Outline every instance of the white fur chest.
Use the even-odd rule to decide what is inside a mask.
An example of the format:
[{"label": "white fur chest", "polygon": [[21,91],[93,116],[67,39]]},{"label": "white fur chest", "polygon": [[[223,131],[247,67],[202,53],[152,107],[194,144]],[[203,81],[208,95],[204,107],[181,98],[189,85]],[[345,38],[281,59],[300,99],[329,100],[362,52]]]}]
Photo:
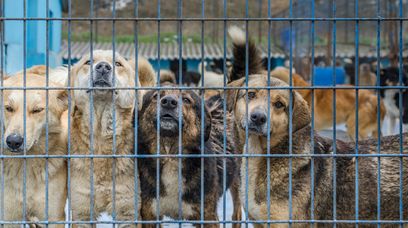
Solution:
[{"label": "white fur chest", "polygon": [[[164,196],[160,196],[160,202],[153,198],[152,205],[152,212],[156,215],[158,203],[160,207],[160,214],[169,216],[173,218],[178,218],[179,214],[178,210],[179,206],[179,185],[178,172],[179,164],[178,159],[170,159],[165,159],[165,164],[162,169],[161,175],[161,179],[165,189],[166,195]],[[182,217],[185,218],[193,214],[192,206],[187,203],[182,202]],[[179,177],[182,178],[181,188],[184,193],[184,187],[183,189],[184,182],[183,177]]]},{"label": "white fur chest", "polygon": [[[258,186],[256,180],[258,169],[258,163],[260,158],[252,157],[242,160],[241,165],[241,185],[240,194],[241,202],[243,202],[244,207],[245,211],[248,207],[248,214],[254,219],[263,219],[262,213],[262,209],[266,208],[266,204],[258,204],[255,199],[255,191]],[[260,141],[257,138],[251,137],[248,140],[248,154],[262,154],[262,150]],[[244,154],[246,151],[246,146],[244,146]]]},{"label": "white fur chest", "polygon": [[384,91],[384,104],[386,108],[387,114],[395,118],[399,118],[400,114],[399,112],[399,108],[396,105],[395,99],[394,98],[396,93],[397,95],[398,91],[399,90],[389,89]]},{"label": "white fur chest", "polygon": [[248,214],[254,219],[263,219],[262,212],[262,208],[266,208],[266,204],[258,204],[255,200],[255,193],[257,186],[256,180],[257,172],[256,167],[257,169],[257,162],[260,158],[248,158],[248,167],[246,164],[246,160],[243,160],[241,164],[241,176],[240,197],[243,204],[244,210],[248,209]]}]

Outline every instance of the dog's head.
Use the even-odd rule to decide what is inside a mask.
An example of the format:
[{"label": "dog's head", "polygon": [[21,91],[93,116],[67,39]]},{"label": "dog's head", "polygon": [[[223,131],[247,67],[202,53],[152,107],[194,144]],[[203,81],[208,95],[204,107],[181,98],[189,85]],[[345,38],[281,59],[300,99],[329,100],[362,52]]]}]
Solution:
[{"label": "dog's head", "polygon": [[[45,131],[47,122],[46,111],[46,90],[26,90],[26,94],[24,97],[24,91],[20,89],[12,90],[4,90],[4,126],[5,130],[4,135],[5,142],[4,144],[8,151],[19,153],[24,152],[24,141],[26,144],[26,150],[28,153],[34,145],[40,144],[44,145],[45,141]],[[48,128],[49,134],[61,132],[61,115],[68,107],[67,92],[62,90],[49,90],[48,95]],[[46,87],[46,77],[32,74],[26,74],[26,87]],[[6,80],[4,83],[6,87],[23,87],[23,75],[16,75]],[[49,87],[57,87],[57,84],[49,83]],[[24,115],[26,118],[24,127]]]},{"label": "dog's head", "polygon": [[[381,69],[380,72],[380,85],[383,86],[398,86],[399,84],[399,76],[400,78],[399,71],[400,73],[399,68],[395,67],[388,67],[390,68]],[[407,81],[408,81],[407,76],[403,71],[402,74],[402,82],[405,86],[406,85],[408,84]]]},{"label": "dog's head", "polygon": [[[141,111],[139,114],[139,127],[142,131],[147,132],[152,137],[156,137],[157,126],[158,120],[160,120],[159,129],[161,138],[173,139],[177,139],[179,135],[179,130],[181,127],[182,133],[183,146],[199,145],[201,136],[202,110],[202,103],[200,97],[194,92],[190,90],[185,91],[173,90],[162,90],[160,91],[150,91],[145,94]],[[204,105],[204,139],[207,141],[210,135],[211,129],[211,115],[209,110]],[[158,106],[160,107],[158,112]],[[181,117],[181,123],[179,120]]]},{"label": "dog's head", "polygon": [[[112,89],[106,89],[103,87],[126,87],[131,88],[136,86],[140,87],[140,83],[135,81],[135,73],[129,62],[125,60],[122,56],[115,52],[115,58],[113,61],[113,51],[109,50],[97,50],[92,53],[92,60],[89,54],[85,56],[73,67],[71,74],[71,86],[78,88],[100,88],[93,90],[93,97],[95,102],[112,102],[112,93],[115,93],[117,105],[122,108],[134,108],[135,90],[127,89],[114,90]],[[72,95],[75,105],[84,105],[88,104],[90,90],[73,90]]]},{"label": "dog's head", "polygon": [[[279,141],[284,137],[288,135],[289,124],[290,98],[290,91],[286,89],[274,89],[268,90],[264,88],[268,86],[268,80],[266,75],[251,75],[248,80],[248,87],[252,87],[248,91],[248,96],[245,89],[232,89],[227,91],[227,103],[229,111],[232,111],[235,117],[235,122],[243,135],[247,126],[249,135],[257,135],[266,138],[270,131],[271,140]],[[308,125],[311,120],[310,112],[307,103],[297,92],[293,91],[292,95],[292,130],[294,132]],[[279,79],[270,78],[270,87],[288,87],[288,85]],[[246,87],[245,78],[230,83],[230,87]],[[268,105],[271,109],[268,115]],[[248,113],[246,113],[246,107],[248,107]],[[268,130],[268,120],[270,125]],[[262,87],[257,90],[256,87]],[[268,99],[269,92],[270,102]]]}]

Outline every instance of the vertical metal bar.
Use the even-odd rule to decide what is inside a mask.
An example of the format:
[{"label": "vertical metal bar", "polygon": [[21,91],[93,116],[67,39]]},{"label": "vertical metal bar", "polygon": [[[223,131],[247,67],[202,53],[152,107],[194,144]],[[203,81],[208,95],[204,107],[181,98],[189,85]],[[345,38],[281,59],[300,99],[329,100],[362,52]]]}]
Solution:
[{"label": "vertical metal bar", "polygon": [[[378,163],[377,166],[377,220],[381,220],[381,169],[380,171],[381,164],[381,160],[379,156],[377,158]],[[381,63],[380,54],[381,34],[380,30],[381,28],[380,19],[378,19],[377,22],[377,46],[376,44],[377,50],[377,85],[380,85],[380,74],[379,76]],[[381,154],[381,147],[380,120],[380,115],[379,108],[377,110],[377,119],[378,131],[379,133],[377,137],[377,151],[378,155]],[[377,10],[377,17],[379,18],[381,17],[380,12],[380,0],[376,0]],[[378,92],[377,94],[377,107],[381,107],[380,106],[380,96]],[[381,227],[381,223],[377,223],[377,227]]]},{"label": "vertical metal bar", "polygon": [[[5,78],[4,69],[4,63],[5,59],[4,52],[4,39],[5,23],[3,20],[2,22],[0,22],[1,26],[0,43],[0,85],[2,88],[4,85],[4,76]],[[0,168],[1,172],[0,183],[1,187],[0,198],[1,205],[0,206],[0,219],[4,221],[4,188],[5,184],[4,171],[4,158],[0,159]],[[0,155],[4,155],[4,121],[0,121]],[[4,90],[0,88],[0,99],[1,97],[0,106],[0,120],[4,120]],[[5,9],[4,11],[5,5],[5,1],[1,1],[1,6],[0,4],[1,10],[1,16],[5,18]],[[1,224],[1,228],[5,227]]]},{"label": "vertical metal bar", "polygon": [[[115,73],[116,61],[115,30],[116,5],[116,1],[112,1],[112,19],[113,17],[112,24],[112,55],[113,61],[112,68],[113,72],[112,79],[112,87],[116,87],[116,77]],[[112,215],[112,219],[113,221],[112,228],[115,228],[116,220],[116,158],[113,157],[112,160]],[[112,151],[112,155],[116,155],[116,114],[115,95],[114,90],[113,88],[112,95],[112,116],[113,120],[112,124],[113,132]]]},{"label": "vertical metal bar", "polygon": [[[315,146],[314,140],[315,120],[315,98],[314,94],[315,90],[313,89],[314,85],[314,75],[315,41],[315,22],[313,19],[311,22],[311,47],[312,45],[311,52],[311,74],[309,78],[311,79],[311,114],[312,117],[311,122],[311,145],[312,155],[316,152],[314,150]],[[315,177],[314,156],[311,157],[311,197],[311,215],[310,219],[314,221],[315,194],[314,187],[315,189]],[[311,15],[314,20],[315,17],[315,0],[311,0]],[[313,223],[310,223],[311,227],[313,227]]]},{"label": "vertical metal bar", "polygon": [[[25,156],[27,155],[26,128],[26,117],[27,105],[26,98],[27,100],[26,93],[26,85],[27,79],[26,81],[27,59],[27,23],[25,19],[23,22],[24,29],[23,27],[23,56],[24,54],[23,63],[23,89],[24,87],[23,96],[23,116],[24,138],[24,151],[23,155]],[[27,205],[27,199],[26,195],[27,191],[26,187],[27,175],[27,160],[24,156],[23,165],[23,208],[22,213],[23,211],[22,219],[24,222],[24,226],[27,219],[26,215]],[[26,16],[27,11],[26,0],[23,0],[23,12],[24,18],[27,18],[27,14]]]},{"label": "vertical metal bar", "polygon": [[[358,145],[359,137],[358,139],[359,120],[358,122],[359,117],[358,113],[359,107],[359,99],[358,101],[359,95],[359,20],[356,20],[355,23],[355,83],[356,87],[355,94],[356,98],[355,103],[355,141],[355,154],[357,155],[359,152],[359,143]],[[357,156],[355,159],[355,220],[357,221],[359,218],[359,171],[358,173],[359,167],[359,159]],[[358,18],[359,13],[358,8],[359,4],[358,0],[355,0],[355,17]],[[356,227],[358,227],[358,223],[357,222]]]},{"label": "vertical metal bar", "polygon": [[[399,174],[400,172],[399,184],[400,188],[399,189],[399,219],[403,221],[403,207],[404,209],[403,202],[403,158],[402,156],[403,152],[403,138],[402,136],[403,132],[402,119],[403,105],[402,90],[400,88],[399,93],[399,109],[400,113],[399,132],[399,151],[400,155],[399,164]],[[399,32],[399,85],[404,85],[402,80],[403,76],[402,71],[403,73],[403,58],[402,60],[403,54],[403,19],[402,21],[403,15],[403,4],[402,0],[399,0],[399,23],[400,27]],[[403,224],[401,222],[400,227],[402,228]]]},{"label": "vertical metal bar", "polygon": [[[45,112],[46,110],[46,120],[45,131],[46,135],[45,144],[45,153],[48,157],[49,153],[49,89],[48,91],[49,85],[49,39],[50,41],[49,34],[49,21],[48,19],[44,22],[46,22],[46,54],[45,58],[46,66],[46,107]],[[48,158],[45,158],[45,211],[45,215],[46,227],[48,227],[49,207],[49,182],[49,171],[48,162],[49,162]],[[45,7],[46,12],[45,16],[46,18],[50,17],[49,12],[49,0],[46,0],[46,9]]]},{"label": "vertical metal bar", "polygon": [[[270,141],[271,139],[271,135],[270,131],[271,127],[270,121],[271,122],[270,118],[271,106],[270,108],[271,99],[270,95],[271,77],[270,72],[271,74],[271,21],[269,19],[268,23],[268,31],[267,40],[268,44],[267,51],[267,85],[268,89],[267,98],[268,102],[267,113],[268,118],[267,125],[267,149],[265,154],[270,155],[271,149]],[[267,227],[270,228],[271,208],[270,209],[271,195],[271,188],[270,161],[270,157],[268,155],[267,159],[267,172],[266,170],[267,176],[267,221],[268,219]],[[268,18],[270,19],[272,17],[271,12],[271,0],[268,0],[267,4],[268,10]],[[259,38],[260,42],[262,40],[260,36]],[[260,3],[261,5],[261,0]]]},{"label": "vertical metal bar", "polygon": [[[94,91],[92,88],[92,78],[90,77],[89,76],[88,87],[90,91],[89,96],[90,102],[89,106],[90,116],[89,125],[90,123],[90,155],[94,156],[94,113],[93,111],[94,107],[93,102],[94,104],[93,95]],[[90,221],[88,222],[93,222],[94,220],[94,178],[93,174],[94,170],[94,159],[95,158],[91,157],[90,162]],[[93,20],[90,20],[90,50],[91,74],[89,75],[93,75],[94,60],[93,57]],[[94,18],[94,11],[93,13],[94,5],[94,0],[91,0],[90,3],[90,18]]]},{"label": "vertical metal bar", "polygon": [[[133,144],[134,150],[134,193],[134,220],[137,221],[139,220],[139,212],[138,207],[139,201],[138,196],[140,193],[139,187],[138,156],[138,131],[137,129],[139,125],[138,118],[139,105],[138,98],[139,94],[139,90],[135,90],[135,95],[134,122],[134,146]],[[135,20],[133,25],[134,31],[134,49],[135,71],[135,78],[134,80],[136,88],[139,81],[139,75],[138,54],[139,50],[138,41],[138,20]],[[139,0],[134,0],[134,18],[138,18],[138,12]]]},{"label": "vertical metal bar", "polygon": [[[183,61],[182,56],[182,0],[177,0],[177,8],[178,28],[178,43],[179,47],[178,51],[179,63],[179,85],[181,86],[183,85],[182,74],[183,74],[182,69],[182,65]],[[182,186],[182,160],[179,156],[178,162],[178,216],[179,223],[178,221],[179,228],[181,228],[182,224],[181,221],[183,217],[182,202],[182,193],[183,195]],[[182,130],[183,114],[182,109],[183,105],[183,101],[182,96],[179,96],[179,103],[178,101],[179,109],[178,107],[179,115],[179,126],[178,155],[183,155],[182,135],[183,131]],[[182,90],[179,91],[182,92]]]},{"label": "vertical metal bar", "polygon": [[[204,99],[204,94],[205,90],[200,90],[201,98],[201,133],[200,137],[201,141],[200,144],[201,146],[200,151],[201,149],[200,178],[200,220],[204,221],[204,204],[205,200],[204,195],[204,158],[203,156],[205,152],[204,141],[204,114],[205,116],[204,109],[205,104]],[[204,68],[204,31],[205,9],[205,0],[201,0],[201,15],[202,19],[201,24],[201,75],[201,88],[203,88],[205,83]],[[203,227],[203,224],[201,224],[201,227]]]},{"label": "vertical metal bar", "polygon": [[[223,123],[224,127],[223,132],[223,154],[226,155],[227,141],[227,132],[226,126],[227,120],[226,116],[227,110],[227,104],[226,99],[227,101],[226,92],[227,83],[228,71],[226,66],[227,56],[226,57],[227,49],[227,34],[226,27],[227,29],[227,24],[226,20],[224,20],[223,27],[223,88],[223,114],[224,112],[223,119]],[[226,159],[224,156],[223,161],[223,193],[224,191],[223,198],[223,219],[225,222],[226,218],[226,181],[227,175],[226,168]],[[227,19],[227,4],[226,0],[223,0],[223,17]],[[202,53],[204,53],[204,45],[202,45]],[[226,224],[224,222],[223,228],[226,228]],[[232,221],[235,222],[241,222],[239,221]]]},{"label": "vertical metal bar", "polygon": [[[292,155],[293,151],[292,145],[293,139],[292,135],[293,123],[292,119],[293,117],[293,107],[292,109],[293,103],[293,74],[292,70],[293,62],[293,44],[292,40],[293,40],[292,34],[293,28],[293,20],[289,20],[290,30],[289,38],[290,42],[289,69],[289,93],[290,91],[289,98],[289,127],[288,131],[289,139],[289,155]],[[288,227],[290,228],[292,225],[293,210],[292,185],[292,174],[293,160],[291,156],[289,158],[289,178],[288,182],[289,186],[288,197],[289,205],[289,218]],[[289,18],[292,19],[293,17],[293,1],[291,0],[289,2]]]},{"label": "vertical metal bar", "polygon": [[[71,119],[72,107],[71,109],[72,103],[71,91],[72,90],[68,89],[68,131],[67,138],[68,136],[67,143],[68,141],[67,150],[67,156],[68,154],[67,163],[67,215],[66,215],[70,221],[71,219]],[[67,36],[68,42],[68,72],[67,87],[70,88],[71,86],[71,31],[71,19],[72,13],[71,4],[71,0],[68,0],[68,38]],[[70,223],[69,228],[72,227]]]},{"label": "vertical metal bar", "polygon": [[[160,177],[160,129],[160,102],[157,102],[157,114],[156,112],[157,120],[157,124],[156,129],[157,133],[156,137],[157,141],[156,140],[157,147],[156,156],[157,154],[156,167],[156,199],[157,203],[156,214],[156,228],[159,228],[160,224],[159,225],[160,213]],[[158,90],[157,100],[160,101],[160,93],[161,89],[160,78],[160,64],[161,60],[160,49],[160,23],[161,11],[160,7],[161,3],[160,0],[158,0],[158,19],[157,23],[158,27],[157,26],[158,38],[157,42],[158,47],[157,51],[158,59],[158,70],[157,74]]]},{"label": "vertical metal bar", "polygon": [[249,156],[248,158],[249,153],[248,136],[249,138],[248,119],[248,87],[249,71],[248,67],[249,59],[248,35],[248,0],[246,0],[245,9],[245,36],[246,41],[245,54],[245,98],[246,102],[245,113],[245,120],[247,121],[245,125],[245,155],[247,155],[245,162],[246,175],[245,176],[245,208],[246,228],[248,228],[248,220],[249,220],[248,216],[249,212],[248,213],[249,208],[248,204],[249,204],[248,194],[249,176],[248,178],[249,166]]},{"label": "vertical metal bar", "polygon": [[[332,0],[332,16],[335,20],[333,21],[332,42],[332,50],[333,56],[332,54],[333,74],[333,87],[334,85],[333,94],[333,101],[332,105],[333,113],[333,154],[337,154],[336,147],[336,114],[336,87],[336,34],[336,1]],[[337,166],[336,157],[333,157],[332,167],[333,171],[332,181],[333,187],[333,194],[332,198],[333,208],[333,221],[337,220],[337,184],[336,180],[337,172],[336,168]],[[333,227],[337,227],[337,223],[333,223]]]},{"label": "vertical metal bar", "polygon": [[[1,22],[0,23],[1,27],[0,42],[0,86],[3,87],[4,85],[4,79],[5,75],[4,72],[4,63],[5,59],[4,52],[4,44],[5,46],[4,40],[5,22],[3,21]],[[0,159],[0,168],[1,172],[0,183],[1,187],[0,198],[1,205],[0,206],[0,219],[4,221],[4,188],[5,184],[4,171],[4,158]],[[0,155],[4,155],[4,121],[0,121]],[[0,88],[0,120],[4,120],[4,90]],[[4,11],[5,5],[4,0],[3,0],[0,5],[1,9],[1,16],[5,18],[5,9]],[[1,228],[5,227],[1,224]]]}]

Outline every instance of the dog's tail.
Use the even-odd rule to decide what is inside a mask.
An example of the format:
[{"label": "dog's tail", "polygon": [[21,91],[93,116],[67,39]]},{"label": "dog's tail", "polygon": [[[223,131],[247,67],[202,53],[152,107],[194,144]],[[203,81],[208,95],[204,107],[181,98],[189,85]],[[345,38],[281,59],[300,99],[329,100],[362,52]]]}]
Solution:
[{"label": "dog's tail", "polygon": [[168,70],[161,70],[160,73],[160,83],[163,84],[167,82],[173,84],[177,84],[176,78],[174,74],[174,73]]},{"label": "dog's tail", "polygon": [[[246,33],[242,30],[235,26],[233,26],[228,29],[229,36],[231,37],[233,45],[233,62],[231,74],[231,81],[236,80],[245,76],[246,70],[246,63],[248,63],[248,75],[262,73],[263,71],[263,67],[261,54],[254,42],[250,37],[247,43],[246,37]],[[248,46],[248,56],[246,53]]]},{"label": "dog's tail", "polygon": [[[156,85],[156,81],[157,81],[155,72],[152,65],[150,64],[148,60],[140,56],[138,58],[138,70],[139,80],[142,87],[153,87]],[[136,70],[136,64],[135,59],[130,59],[129,62],[133,69]]]}]

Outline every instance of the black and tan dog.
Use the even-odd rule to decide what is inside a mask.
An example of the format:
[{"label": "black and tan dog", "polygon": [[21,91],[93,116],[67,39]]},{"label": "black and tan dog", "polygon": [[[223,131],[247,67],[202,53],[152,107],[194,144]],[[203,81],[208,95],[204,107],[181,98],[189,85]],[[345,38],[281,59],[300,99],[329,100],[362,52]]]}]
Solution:
[{"label": "black and tan dog", "polygon": [[[199,96],[194,91],[162,90],[160,94],[156,91],[150,91],[144,95],[142,108],[139,114],[139,153],[153,155],[157,154],[157,143],[160,142],[160,153],[167,155],[177,155],[181,146],[183,155],[198,155],[202,153],[201,147],[202,137],[204,141],[202,152],[206,155],[223,154],[223,121],[224,115],[221,103],[217,101],[209,101],[212,105],[203,107]],[[223,164],[224,158],[210,156],[203,159],[203,167],[199,157],[181,159],[181,167],[178,158],[163,158],[159,159],[160,186],[156,186],[157,170],[157,160],[153,158],[139,159],[142,204],[141,213],[143,220],[155,220],[163,216],[191,220],[201,220],[201,178],[203,178],[204,199],[202,203],[204,206],[203,219],[209,221],[217,221],[217,202],[223,193]],[[226,166],[226,189],[230,188],[234,202],[233,220],[241,220],[241,207],[239,199],[239,168],[234,157],[225,158]],[[236,150],[233,133],[227,125],[226,135],[227,145],[225,150],[227,154],[235,153]],[[178,172],[181,168],[181,190],[178,186]],[[157,122],[160,118],[159,131],[160,140],[157,140]],[[179,145],[179,128],[182,128],[182,134],[181,145]],[[160,199],[156,199],[157,189],[160,189]],[[182,208],[179,208],[179,194],[180,190]],[[205,130],[201,131],[202,118]],[[181,126],[179,122],[180,114],[182,114]],[[219,225],[206,223],[210,227]],[[204,116],[200,113],[204,107]],[[159,207],[160,214],[156,214]],[[179,216],[179,210],[183,212]],[[158,104],[160,108],[158,113]],[[164,86],[172,86],[168,84]]]},{"label": "black and tan dog", "polygon": [[[244,89],[228,90],[228,99],[229,109],[234,115],[236,128],[241,137],[248,128],[248,143],[242,151],[255,156],[248,158],[248,162],[242,162],[241,169],[241,181],[248,181],[248,187],[241,185],[241,201],[249,203],[243,207],[248,210],[249,217],[253,220],[275,220],[271,227],[287,227],[290,219],[294,226],[305,227],[311,225],[295,221],[317,219],[316,226],[329,227],[334,225],[320,220],[337,220],[341,227],[354,227],[356,224],[348,224],[340,220],[354,220],[357,215],[360,220],[370,220],[372,224],[362,224],[369,227],[374,226],[378,218],[382,220],[400,220],[400,216],[404,219],[408,219],[408,158],[383,157],[380,164],[376,157],[361,157],[357,158],[350,156],[338,157],[335,161],[331,155],[334,151],[338,154],[355,154],[355,149],[340,141],[336,141],[336,151],[332,141],[316,136],[311,139],[311,129],[310,125],[311,117],[307,103],[297,92],[284,89],[277,89],[267,90],[268,83],[271,87],[288,87],[287,83],[271,77],[269,83],[266,75],[261,73],[262,68],[251,68],[247,82],[244,77],[235,81],[230,85]],[[399,136],[382,137],[380,149],[382,154],[400,154]],[[359,148],[359,153],[370,155],[377,153],[377,140],[360,141]],[[404,155],[408,155],[408,133],[400,136],[403,142],[402,151]],[[239,68],[234,68],[235,78],[242,77],[243,73]],[[380,208],[381,214],[377,214],[377,195],[380,195]],[[237,60],[243,58],[234,56],[234,65],[243,66]],[[269,159],[260,155],[272,154],[276,156]],[[377,182],[378,172],[378,165],[380,165],[380,183]],[[257,56],[250,56],[249,62],[256,61]],[[316,158],[311,159],[313,154],[326,155]],[[402,215],[399,210],[400,200],[403,204]],[[242,48],[246,45],[235,45],[235,48]],[[244,86],[250,87],[247,94]],[[378,184],[381,190],[377,194]],[[255,225],[262,227],[267,225],[259,224]],[[292,127],[289,131],[290,122],[292,122]],[[389,226],[396,227],[397,223]],[[403,190],[400,194],[400,186]],[[291,119],[289,113],[293,114]]]}]

